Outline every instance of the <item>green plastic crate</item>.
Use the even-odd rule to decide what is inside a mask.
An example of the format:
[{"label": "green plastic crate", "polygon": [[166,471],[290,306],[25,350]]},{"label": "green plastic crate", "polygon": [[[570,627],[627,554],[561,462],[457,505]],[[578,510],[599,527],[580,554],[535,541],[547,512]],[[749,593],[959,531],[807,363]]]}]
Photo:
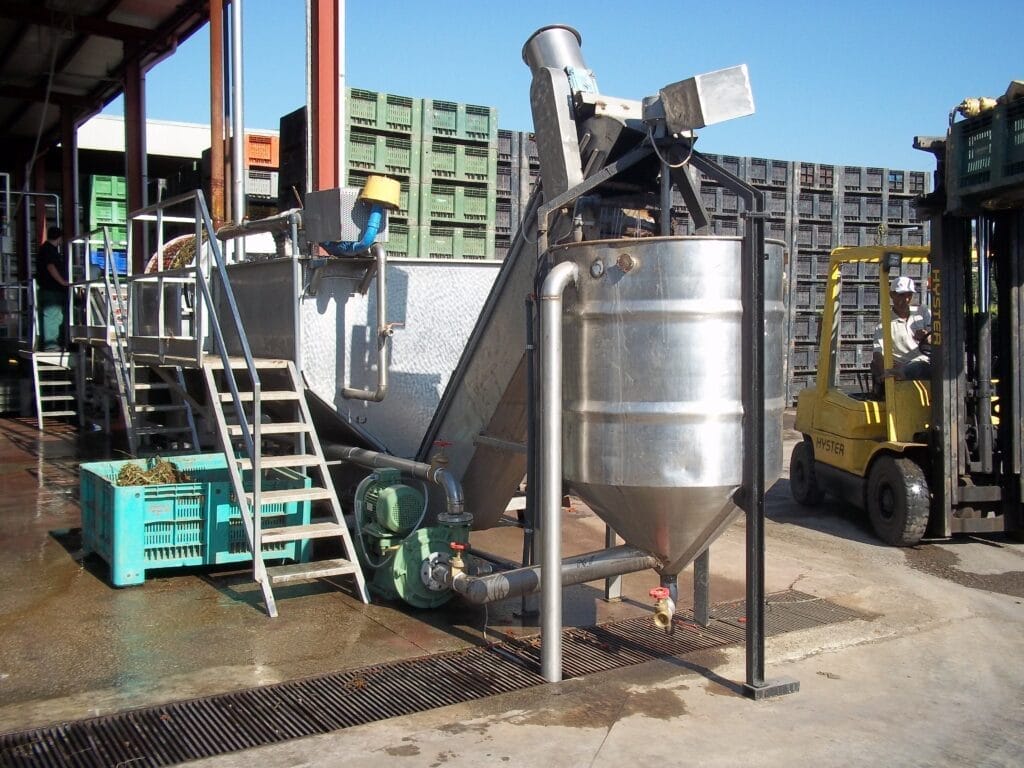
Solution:
[{"label": "green plastic crate", "polygon": [[424,190],[421,199],[420,220],[425,224],[430,223],[447,222],[470,224],[490,224],[493,228],[496,205],[496,193],[494,187],[461,187],[435,184]]},{"label": "green plastic crate", "polygon": [[[238,506],[233,497],[225,456],[221,454],[177,456],[170,460],[194,481],[186,483],[122,487],[115,485],[120,469],[129,463],[146,469],[147,459],[88,463],[80,466],[83,552],[99,554],[110,566],[110,582],[117,587],[144,583],[147,570],[251,561]],[[261,518],[263,527],[306,524],[310,521],[310,502],[290,502],[264,505]],[[309,487],[310,478],[288,469],[267,470],[263,490],[278,490]],[[264,558],[306,561],[310,554],[309,542],[289,542],[264,545]]]},{"label": "green plastic crate", "polygon": [[94,229],[104,225],[125,225],[127,217],[127,203],[121,200],[109,199],[98,199],[93,201],[90,207],[90,228]]},{"label": "green plastic crate", "polygon": [[450,142],[434,141],[423,143],[423,161],[421,165],[425,179],[429,178],[463,182],[480,182],[493,185],[497,174],[497,151],[493,148],[456,144]]},{"label": "green plastic crate", "polygon": [[420,145],[406,138],[369,133],[352,129],[349,133],[348,142],[347,165],[350,170],[373,173],[406,176],[418,182],[420,165]]},{"label": "green plastic crate", "polygon": [[347,92],[346,114],[350,125],[361,129],[396,132],[406,134],[416,141],[421,129],[422,100],[391,94],[350,88]]},{"label": "green plastic crate", "polygon": [[494,241],[494,230],[456,228],[430,227],[421,239],[421,256],[425,258],[442,259],[487,259],[493,257]]},{"label": "green plastic crate", "polygon": [[437,100],[425,99],[423,105],[423,129],[422,134],[424,141],[439,138],[488,143],[496,148],[498,132],[498,116],[496,108]]},{"label": "green plastic crate", "polygon": [[90,194],[92,200],[105,198],[122,200],[126,199],[126,184],[125,177],[121,176],[99,175],[94,175],[90,177]]},{"label": "green plastic crate", "polygon": [[390,223],[388,229],[388,240],[384,245],[389,258],[416,258],[419,254],[419,227],[394,223]]}]

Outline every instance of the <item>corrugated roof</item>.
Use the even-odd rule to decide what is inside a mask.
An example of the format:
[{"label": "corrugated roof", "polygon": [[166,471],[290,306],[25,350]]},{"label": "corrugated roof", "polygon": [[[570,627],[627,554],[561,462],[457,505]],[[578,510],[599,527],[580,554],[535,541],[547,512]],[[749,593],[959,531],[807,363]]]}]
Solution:
[{"label": "corrugated roof", "polygon": [[208,0],[0,0],[0,145],[5,147],[3,166],[20,150],[30,152],[38,139],[41,150],[59,140],[61,109],[69,109],[79,124],[123,92],[123,75],[130,61],[138,60],[144,72],[170,53],[208,20]]}]

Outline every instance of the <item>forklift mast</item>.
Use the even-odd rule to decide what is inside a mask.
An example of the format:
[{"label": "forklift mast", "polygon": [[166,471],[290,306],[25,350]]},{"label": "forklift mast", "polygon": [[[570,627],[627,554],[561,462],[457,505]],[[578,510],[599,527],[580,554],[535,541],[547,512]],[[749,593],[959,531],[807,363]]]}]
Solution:
[{"label": "forklift mast", "polygon": [[968,99],[951,112],[946,138],[916,137],[914,146],[936,155],[935,191],[918,200],[918,209],[931,225],[932,382],[932,413],[930,433],[932,512],[927,535],[945,537],[958,532],[1021,531],[1024,527],[1024,441],[1022,435],[1024,392],[1021,343],[1024,314],[1024,88],[1017,82],[1000,99]]}]

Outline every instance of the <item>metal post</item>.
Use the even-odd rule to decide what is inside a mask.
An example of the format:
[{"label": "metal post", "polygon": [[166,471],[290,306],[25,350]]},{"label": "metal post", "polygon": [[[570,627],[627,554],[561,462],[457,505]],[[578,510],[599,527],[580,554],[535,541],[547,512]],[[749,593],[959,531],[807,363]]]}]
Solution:
[{"label": "metal post", "polygon": [[541,326],[541,436],[540,445],[541,475],[540,497],[542,508],[542,560],[541,564],[542,604],[541,639],[542,675],[548,682],[559,682],[562,678],[562,586],[559,576],[561,568],[562,432],[562,292],[571,283],[575,284],[578,278],[578,267],[570,262],[563,262],[553,267],[544,282],[540,298]]},{"label": "metal post", "polygon": [[[622,600],[622,579],[621,575],[618,575],[605,578],[604,599],[610,602]],[[618,544],[618,537],[614,529],[610,526],[606,525],[605,536],[605,545],[606,549],[612,549]]]},{"label": "metal post", "polygon": [[[242,0],[231,0],[231,46],[232,146],[232,217],[237,223],[245,220],[245,169],[244,146],[243,83],[242,27]],[[233,261],[239,261],[245,258],[245,238],[236,241]]]},{"label": "metal post", "polygon": [[978,255],[978,272],[977,351],[977,395],[978,449],[981,473],[988,474],[993,471],[992,372],[992,350],[990,277],[992,221],[988,216],[982,216],[977,219]]},{"label": "metal post", "polygon": [[741,492],[746,512],[746,675],[745,694],[752,698],[761,699],[799,691],[799,683],[794,680],[765,681],[764,676],[764,492],[764,371],[764,226],[762,210],[748,211],[746,232],[742,242],[743,264],[741,283],[743,325],[742,334],[744,389],[744,422],[743,485]]},{"label": "metal post", "polygon": [[694,561],[693,575],[694,597],[693,613],[695,622],[701,626],[707,627],[710,623],[709,606],[709,549],[705,549]]},{"label": "metal post", "polygon": [[[125,159],[128,212],[134,211],[146,206],[147,178],[147,167],[145,133],[145,76],[139,64],[138,55],[131,55],[125,71]],[[145,226],[132,229],[129,246],[132,256],[132,273],[142,274],[145,270],[147,255]]]},{"label": "metal post", "polygon": [[[536,300],[531,294],[525,299],[526,329],[527,427],[527,475],[526,504],[523,515],[523,536],[522,567],[536,564],[537,558],[534,550],[537,526],[539,475],[537,463],[537,395],[536,324],[535,320]],[[524,593],[521,599],[521,617],[533,616],[537,614],[537,602],[533,593]]]}]

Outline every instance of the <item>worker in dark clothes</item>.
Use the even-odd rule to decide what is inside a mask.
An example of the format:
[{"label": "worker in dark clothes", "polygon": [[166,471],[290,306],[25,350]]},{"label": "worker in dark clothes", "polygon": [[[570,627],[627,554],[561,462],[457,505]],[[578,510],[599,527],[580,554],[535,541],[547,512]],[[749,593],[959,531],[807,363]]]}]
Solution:
[{"label": "worker in dark clothes", "polygon": [[68,298],[68,283],[65,260],[61,252],[63,233],[58,226],[50,226],[47,231],[47,238],[40,248],[37,257],[37,266],[38,304],[40,333],[39,346],[42,351],[59,351],[61,347],[61,337],[64,324]]}]

